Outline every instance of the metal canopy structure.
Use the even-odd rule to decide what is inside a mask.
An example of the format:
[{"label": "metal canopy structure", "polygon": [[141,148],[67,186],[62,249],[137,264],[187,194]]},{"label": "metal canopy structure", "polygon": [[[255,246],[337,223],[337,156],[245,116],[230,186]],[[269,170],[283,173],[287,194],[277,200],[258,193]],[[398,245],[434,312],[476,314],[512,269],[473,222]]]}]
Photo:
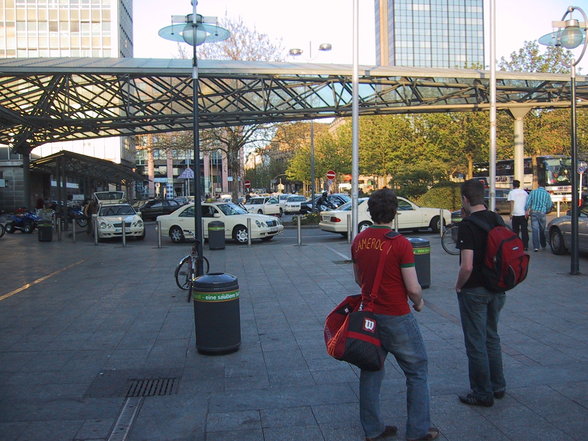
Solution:
[{"label": "metal canopy structure", "polygon": [[[0,59],[0,143],[9,145],[18,153],[28,153],[36,146],[49,142],[115,136],[124,136],[193,129],[192,73],[191,60],[170,59],[41,58],[35,59]],[[276,63],[202,60],[199,67],[199,107],[201,128],[205,128],[351,116],[351,66],[343,65]],[[482,110],[488,108],[489,72],[480,70],[434,69],[362,66],[360,70],[359,98],[361,115]],[[498,72],[497,78],[497,104],[499,109],[522,107],[570,107],[569,76],[556,74]],[[579,76],[577,84],[578,106],[588,104],[588,78]]]},{"label": "metal canopy structure", "polygon": [[29,170],[56,175],[57,167],[62,167],[61,172],[69,177],[73,177],[90,180],[96,183],[100,183],[140,181],[143,177],[124,166],[110,161],[92,157],[68,151],[63,151],[31,161]]}]

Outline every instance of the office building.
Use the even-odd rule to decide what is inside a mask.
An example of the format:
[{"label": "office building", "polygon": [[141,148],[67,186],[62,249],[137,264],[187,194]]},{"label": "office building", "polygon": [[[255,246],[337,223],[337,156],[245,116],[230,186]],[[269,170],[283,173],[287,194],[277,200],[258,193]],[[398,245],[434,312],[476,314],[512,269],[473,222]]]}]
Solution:
[{"label": "office building", "polygon": [[462,68],[474,66],[484,67],[484,11],[483,0],[375,0],[376,61],[378,65],[386,65],[443,68]]}]

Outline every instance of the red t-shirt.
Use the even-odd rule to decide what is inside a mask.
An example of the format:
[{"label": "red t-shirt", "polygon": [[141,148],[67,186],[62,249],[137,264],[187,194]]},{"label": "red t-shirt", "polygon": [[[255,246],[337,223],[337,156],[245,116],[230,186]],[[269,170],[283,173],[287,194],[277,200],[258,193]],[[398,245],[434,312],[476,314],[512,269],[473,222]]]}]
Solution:
[{"label": "red t-shirt", "polygon": [[389,238],[384,236],[392,231],[389,227],[377,226],[371,226],[356,236],[353,242],[351,251],[353,260],[361,286],[364,302],[370,294],[375,277],[381,253],[385,250],[384,243],[389,242],[391,247],[385,262],[382,279],[378,293],[374,302],[373,311],[378,314],[395,315],[404,315],[410,313],[405,285],[402,277],[401,268],[414,266],[415,264],[412,246],[404,236],[398,235],[393,238]]}]

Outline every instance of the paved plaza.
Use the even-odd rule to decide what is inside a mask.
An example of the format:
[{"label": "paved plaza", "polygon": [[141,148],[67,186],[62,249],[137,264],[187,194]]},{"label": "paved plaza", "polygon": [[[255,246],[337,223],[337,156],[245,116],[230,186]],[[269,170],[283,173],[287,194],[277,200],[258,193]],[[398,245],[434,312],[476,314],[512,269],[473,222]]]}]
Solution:
[{"label": "paved plaza", "polygon": [[[222,356],[205,356],[196,351],[193,306],[176,286],[172,275],[177,261],[190,250],[189,244],[175,245],[164,239],[160,249],[149,225],[149,235],[144,242],[129,241],[125,248],[118,242],[94,244],[84,233],[75,243],[66,236],[62,241],[38,242],[35,236],[18,233],[0,238],[0,441],[94,441],[119,440],[140,441],[355,441],[363,439],[358,412],[358,370],[326,355],[322,333],[325,315],[345,296],[357,292],[349,262],[349,245],[338,237],[300,246],[282,237],[250,247],[229,243],[224,250],[205,251],[214,272],[226,272],[238,277],[240,289],[241,350]],[[529,280],[509,293],[500,324],[508,394],[491,408],[472,408],[459,403],[457,395],[468,390],[467,365],[454,286],[459,259],[442,251],[438,235],[420,235],[431,241],[431,287],[423,291],[428,307],[417,315],[428,351],[433,424],[441,430],[441,441],[559,441],[588,440],[588,257],[580,256],[581,276],[569,276],[570,258],[545,252],[532,253]],[[400,426],[398,438],[403,440],[406,414],[404,375],[389,356],[381,402],[388,423]],[[164,379],[172,381],[170,390],[162,396],[126,397],[129,381]]]}]

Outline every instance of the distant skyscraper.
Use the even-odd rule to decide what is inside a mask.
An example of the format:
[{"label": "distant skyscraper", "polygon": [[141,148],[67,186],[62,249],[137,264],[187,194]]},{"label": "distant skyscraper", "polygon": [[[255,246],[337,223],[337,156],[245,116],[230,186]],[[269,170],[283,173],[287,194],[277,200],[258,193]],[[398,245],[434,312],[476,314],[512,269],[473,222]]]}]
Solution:
[{"label": "distant skyscraper", "polygon": [[376,61],[378,65],[392,65],[403,66],[460,68],[476,64],[484,67],[484,13],[483,0],[375,0]]},{"label": "distant skyscraper", "polygon": [[[65,57],[133,57],[133,47],[132,0],[0,0],[0,58]],[[35,155],[45,156],[61,150],[67,150],[124,164],[134,167],[135,151],[128,138],[113,137],[90,140],[50,143],[39,147],[34,150]]]}]

